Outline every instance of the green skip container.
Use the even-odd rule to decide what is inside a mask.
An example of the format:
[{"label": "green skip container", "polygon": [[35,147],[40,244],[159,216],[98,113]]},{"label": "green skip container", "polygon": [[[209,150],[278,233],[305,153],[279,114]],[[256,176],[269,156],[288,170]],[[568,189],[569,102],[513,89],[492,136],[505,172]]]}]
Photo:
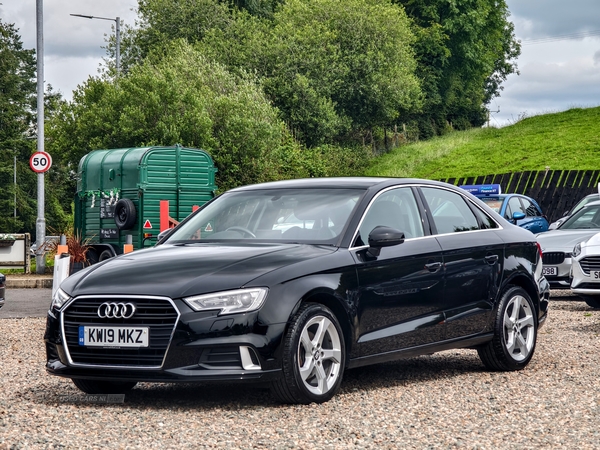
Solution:
[{"label": "green skip container", "polygon": [[95,263],[122,253],[129,234],[132,238],[133,249],[153,246],[160,231],[160,200],[168,200],[170,218],[178,222],[187,217],[195,206],[201,206],[214,198],[217,188],[215,181],[216,168],[210,155],[205,150],[176,146],[170,147],[161,146],[138,148],[104,149],[90,152],[81,159],[78,167],[77,192],[75,199],[75,231],[90,247],[87,256],[89,263]]}]

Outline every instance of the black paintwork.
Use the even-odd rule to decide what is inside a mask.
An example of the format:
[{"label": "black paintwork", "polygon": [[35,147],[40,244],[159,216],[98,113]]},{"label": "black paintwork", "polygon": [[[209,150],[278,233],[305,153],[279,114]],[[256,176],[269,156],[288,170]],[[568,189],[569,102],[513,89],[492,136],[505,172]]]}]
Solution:
[{"label": "black paintwork", "polygon": [[6,279],[4,275],[0,273],[0,307],[1,309],[3,305],[4,307],[5,299],[5,293]]},{"label": "black paintwork", "polygon": [[[74,298],[89,295],[116,298],[129,295],[167,297],[180,314],[162,366],[155,369],[125,369],[101,367],[77,367],[69,364],[61,329],[61,311],[49,310],[45,337],[47,352],[47,371],[51,374],[73,378],[108,379],[126,379],[144,381],[264,381],[280,375],[282,339],[292,316],[302,302],[318,302],[327,305],[337,316],[345,333],[349,368],[452,348],[473,347],[491,340],[495,313],[501,292],[507,285],[516,284],[526,289],[535,303],[539,325],[546,319],[549,287],[541,272],[541,262],[533,234],[509,223],[469,193],[448,184],[422,180],[365,178],[334,178],[328,179],[293,180],[239,188],[232,192],[259,189],[346,187],[365,190],[336,245],[316,245],[245,240],[184,245],[165,243],[156,247],[117,257],[92,266],[70,277],[62,283],[61,289]],[[396,239],[399,244],[369,250],[368,246],[352,247],[355,232],[368,205],[383,189],[404,185],[413,185],[426,236],[403,240],[399,234],[386,229],[379,240]],[[418,188],[424,185],[449,189],[467,198],[471,206],[494,218],[498,228],[437,236]],[[188,296],[235,289],[244,287],[269,287],[269,292],[262,309],[250,313],[219,316],[215,311],[195,312],[181,298]],[[233,367],[216,367],[205,364],[212,352],[241,346],[250,346],[258,359],[262,370],[251,371]]]}]

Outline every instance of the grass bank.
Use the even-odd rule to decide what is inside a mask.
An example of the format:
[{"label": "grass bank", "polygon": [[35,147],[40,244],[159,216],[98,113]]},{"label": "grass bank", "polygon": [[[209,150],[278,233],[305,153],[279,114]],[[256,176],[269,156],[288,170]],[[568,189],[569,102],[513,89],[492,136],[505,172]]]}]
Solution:
[{"label": "grass bank", "polygon": [[370,176],[414,177],[434,179],[465,176],[474,176],[501,173],[544,170],[548,167],[553,170],[594,170],[600,168],[600,107],[583,109],[576,108],[563,112],[536,116],[524,119],[513,125],[502,128],[485,128],[453,133],[427,141],[399,147],[386,154],[374,159],[364,174]]}]

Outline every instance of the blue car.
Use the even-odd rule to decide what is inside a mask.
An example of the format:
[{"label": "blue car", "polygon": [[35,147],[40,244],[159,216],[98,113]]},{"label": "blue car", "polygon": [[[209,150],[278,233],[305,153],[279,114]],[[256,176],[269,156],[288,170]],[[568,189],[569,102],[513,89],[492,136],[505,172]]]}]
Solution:
[{"label": "blue car", "polygon": [[486,203],[492,209],[509,221],[517,225],[530,231],[535,234],[548,231],[549,227],[549,222],[536,201],[529,197],[519,194],[502,194],[500,185],[493,184],[491,185],[470,185],[460,186]]}]

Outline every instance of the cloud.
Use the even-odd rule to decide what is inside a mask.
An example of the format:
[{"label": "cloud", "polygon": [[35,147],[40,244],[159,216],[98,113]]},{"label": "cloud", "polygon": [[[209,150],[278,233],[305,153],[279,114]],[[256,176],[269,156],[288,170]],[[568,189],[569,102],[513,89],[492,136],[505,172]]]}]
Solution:
[{"label": "cloud", "polygon": [[511,13],[511,18],[519,30],[521,39],[531,39],[589,31],[600,30],[600,2],[595,0],[508,0],[507,4]]},{"label": "cloud", "polygon": [[[91,19],[70,16],[70,14],[82,14],[110,18],[120,17],[125,24],[133,26],[136,16],[137,0],[45,0],[43,6],[44,67],[45,81],[53,86],[56,91],[60,91],[66,99],[70,99],[72,90],[85,81],[89,75],[96,75],[98,67],[107,55],[105,49],[107,37],[114,33],[115,22],[111,20]],[[36,49],[36,0],[0,0],[0,19],[6,23],[13,23],[19,31],[24,48]]]}]

